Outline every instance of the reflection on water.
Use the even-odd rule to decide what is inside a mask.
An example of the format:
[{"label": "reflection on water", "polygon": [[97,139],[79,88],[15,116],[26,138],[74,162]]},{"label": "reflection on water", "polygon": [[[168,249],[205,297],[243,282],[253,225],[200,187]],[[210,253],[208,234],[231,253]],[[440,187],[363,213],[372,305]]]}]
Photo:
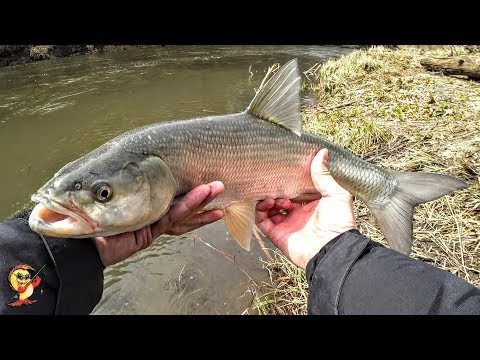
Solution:
[{"label": "reflection on water", "polygon": [[[0,151],[2,155],[2,186],[0,190],[0,219],[4,219],[18,210],[32,205],[29,200],[30,196],[61,167],[124,131],[150,123],[166,120],[243,111],[250,102],[268,67],[276,62],[282,64],[294,57],[298,57],[301,70],[305,71],[318,62],[347,53],[349,49],[315,46],[167,46],[118,51],[18,65],[0,69]],[[267,276],[259,260],[262,252],[256,242],[252,243],[250,253],[240,249],[227,233],[222,221],[189,234],[178,237],[162,237],[150,248],[106,270],[104,296],[94,313],[100,314],[240,314],[251,305],[253,284],[238,266],[242,267],[254,279],[260,281]],[[236,255],[237,265],[193,236],[196,235],[227,254]]]}]

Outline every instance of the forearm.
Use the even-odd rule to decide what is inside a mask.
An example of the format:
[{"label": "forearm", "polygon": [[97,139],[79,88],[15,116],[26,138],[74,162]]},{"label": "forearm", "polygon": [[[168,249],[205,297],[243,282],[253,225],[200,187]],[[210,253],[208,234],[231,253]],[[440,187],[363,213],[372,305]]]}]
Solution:
[{"label": "forearm", "polygon": [[307,277],[309,284],[308,314],[480,314],[480,289],[447,272],[420,261],[416,260],[368,239],[356,230],[352,230],[341,235],[328,244],[307,265]]}]

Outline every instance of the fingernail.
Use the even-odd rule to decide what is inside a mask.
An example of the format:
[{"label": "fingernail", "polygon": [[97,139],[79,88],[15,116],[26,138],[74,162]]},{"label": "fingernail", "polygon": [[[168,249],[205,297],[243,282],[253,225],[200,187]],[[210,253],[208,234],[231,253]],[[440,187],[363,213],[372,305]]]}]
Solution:
[{"label": "fingernail", "polygon": [[224,189],[224,184],[220,181],[214,181],[208,184],[207,185],[211,188],[212,188],[216,185],[220,186],[218,187],[223,187]]}]

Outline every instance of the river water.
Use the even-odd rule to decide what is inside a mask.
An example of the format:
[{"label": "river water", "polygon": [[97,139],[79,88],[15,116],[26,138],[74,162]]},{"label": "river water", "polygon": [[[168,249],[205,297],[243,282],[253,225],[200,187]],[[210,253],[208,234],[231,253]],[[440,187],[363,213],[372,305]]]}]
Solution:
[{"label": "river water", "polygon": [[[304,72],[314,65],[350,52],[347,48],[323,46],[153,46],[17,65],[0,69],[0,143],[2,183],[0,190],[0,220],[32,204],[29,199],[59,168],[126,130],[154,122],[243,111],[248,106],[264,76],[267,68],[274,63],[282,64],[297,56],[300,68]],[[255,288],[251,279],[259,283],[269,277],[260,260],[265,257],[258,243],[253,239],[250,253],[241,249],[229,235],[222,220],[189,234],[176,237],[163,235],[149,248],[116,265],[106,268],[103,297],[93,314],[227,314],[256,313],[252,303]],[[205,244],[206,242],[228,255],[235,256],[236,264],[232,263],[225,255]]]}]

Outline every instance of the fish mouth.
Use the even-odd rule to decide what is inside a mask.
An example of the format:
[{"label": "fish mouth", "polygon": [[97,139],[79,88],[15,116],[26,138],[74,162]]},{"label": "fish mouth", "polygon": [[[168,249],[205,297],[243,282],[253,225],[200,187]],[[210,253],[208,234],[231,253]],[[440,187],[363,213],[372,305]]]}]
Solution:
[{"label": "fish mouth", "polygon": [[98,224],[85,213],[79,209],[73,204],[65,204],[48,197],[42,194],[36,194],[32,196],[32,200],[39,203],[33,209],[29,219],[29,226],[36,232],[51,236],[61,236],[78,237],[92,234],[98,228]]}]

